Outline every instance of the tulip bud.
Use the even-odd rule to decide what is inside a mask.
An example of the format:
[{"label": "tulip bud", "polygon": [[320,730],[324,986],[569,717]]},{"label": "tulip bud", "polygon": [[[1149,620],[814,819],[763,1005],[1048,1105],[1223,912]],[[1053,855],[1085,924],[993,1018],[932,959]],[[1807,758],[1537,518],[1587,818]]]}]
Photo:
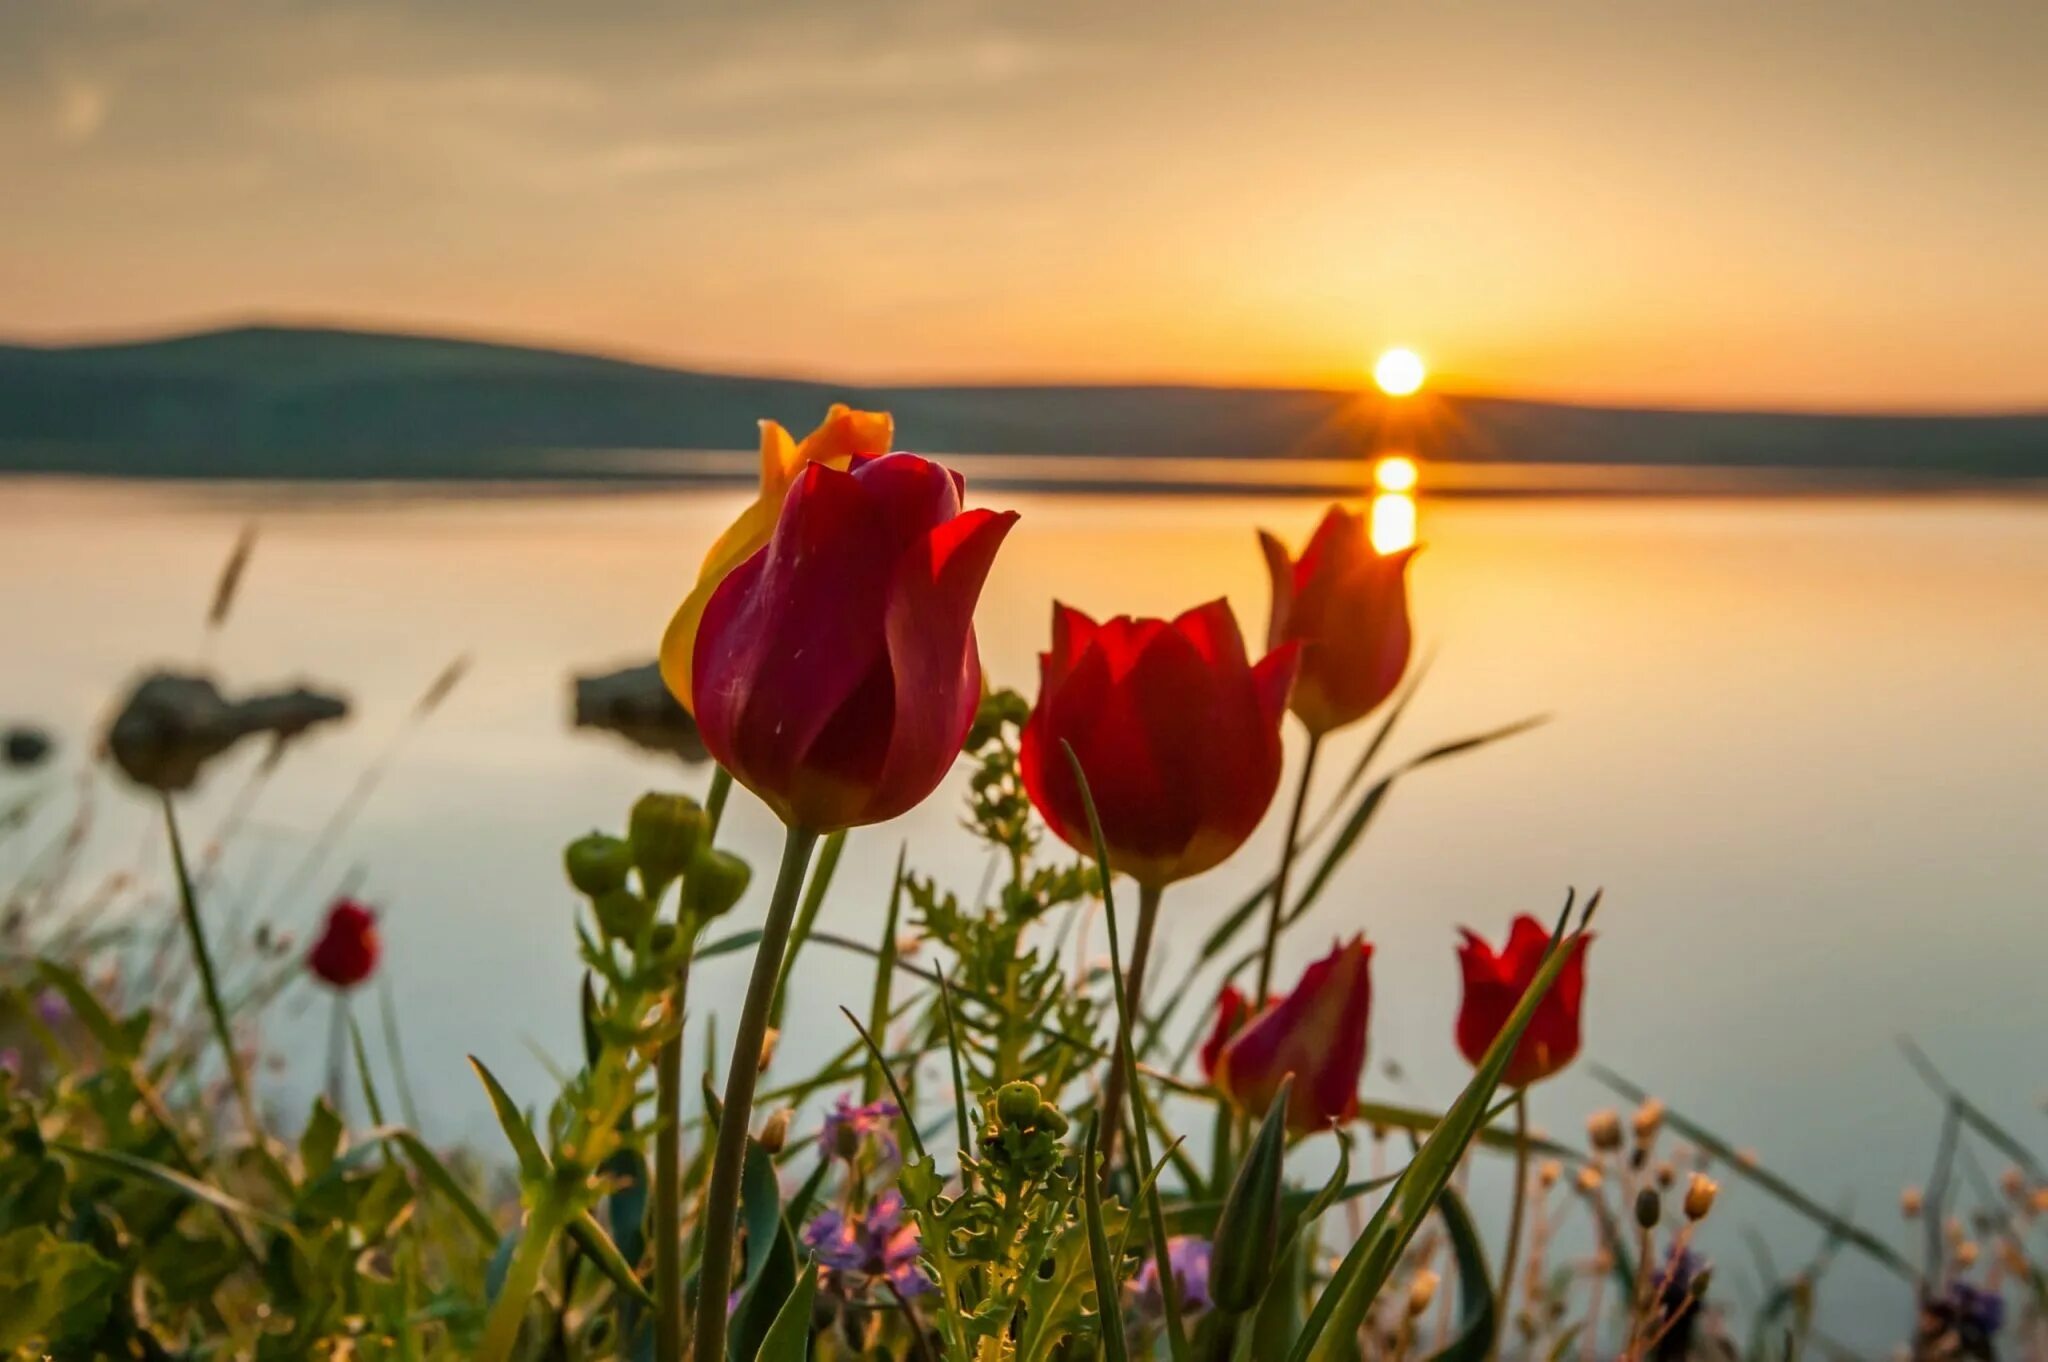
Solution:
[{"label": "tulip bud", "polygon": [[1619,1148],[1622,1142],[1622,1133],[1619,1115],[1613,1109],[1603,1109],[1593,1113],[1587,1120],[1589,1142],[1596,1151],[1610,1152]]},{"label": "tulip bud", "polygon": [[1280,1082],[1260,1128],[1241,1163],[1217,1220],[1211,1257],[1210,1298],[1216,1308],[1228,1314],[1243,1314],[1256,1307],[1272,1278],[1277,1257],[1287,1116],[1294,1079],[1290,1074]]},{"label": "tulip bud", "polygon": [[1718,1191],[1718,1184],[1703,1173],[1695,1172],[1692,1176],[1683,1201],[1684,1212],[1688,1219],[1695,1222],[1705,1218],[1713,1207]]},{"label": "tulip bud", "polygon": [[1644,1101],[1632,1116],[1631,1125],[1637,1144],[1646,1146],[1654,1140],[1662,1125],[1665,1113],[1664,1104],[1658,1098],[1652,1097]]},{"label": "tulip bud", "polygon": [[1923,1194],[1917,1186],[1908,1186],[1902,1190],[1900,1199],[1902,1215],[1907,1219],[1918,1219],[1923,1208]]},{"label": "tulip bud", "polygon": [[1418,1318],[1427,1311],[1439,1286],[1438,1274],[1424,1267],[1418,1270],[1411,1280],[1407,1303],[1407,1313],[1410,1318]]},{"label": "tulip bud", "polygon": [[625,840],[594,832],[569,844],[564,855],[567,877],[578,891],[593,899],[612,891],[623,889],[634,864],[633,850]]},{"label": "tulip bud", "polygon": [[683,795],[648,792],[635,803],[629,816],[629,842],[646,894],[653,899],[687,869],[708,835],[708,818],[695,800]]},{"label": "tulip bud", "polygon": [[637,938],[640,929],[652,919],[654,912],[653,906],[636,894],[624,889],[614,889],[593,898],[592,905],[600,927],[606,936],[630,942]]},{"label": "tulip bud", "polygon": [[751,867],[737,856],[719,849],[706,847],[699,850],[689,866],[683,893],[683,916],[700,924],[728,912],[745,893],[751,878]]},{"label": "tulip bud", "polygon": [[764,1151],[772,1155],[781,1152],[786,1145],[793,1114],[792,1108],[784,1107],[771,1114],[764,1123],[758,1141]]},{"label": "tulip bud", "polygon": [[1648,1230],[1656,1228],[1661,1218],[1661,1199],[1657,1192],[1649,1188],[1644,1188],[1638,1192],[1635,1205],[1635,1218],[1641,1228]]}]

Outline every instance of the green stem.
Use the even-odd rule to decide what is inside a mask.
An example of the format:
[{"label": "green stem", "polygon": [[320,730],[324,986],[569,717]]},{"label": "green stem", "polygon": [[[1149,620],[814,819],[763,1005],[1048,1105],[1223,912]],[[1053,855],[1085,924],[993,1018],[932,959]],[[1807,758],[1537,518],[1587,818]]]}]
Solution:
[{"label": "green stem", "polygon": [[220,992],[213,961],[205,939],[170,796],[165,794],[162,801],[179,893],[182,918],[189,937],[211,1021],[245,1125],[252,1140],[262,1143],[262,1125],[247,1077],[235,1047],[227,1011]]},{"label": "green stem", "polygon": [[[1157,913],[1164,889],[1147,885],[1140,885],[1139,917],[1128,970],[1124,982],[1124,1014],[1132,1031],[1141,1025],[1143,985],[1156,926]],[[1105,1176],[1113,1164],[1126,1090],[1124,1058],[1121,1039],[1109,1058],[1109,1071],[1104,1085],[1101,1154]],[[1140,1169],[1140,1178],[1149,1170]]]},{"label": "green stem", "polygon": [[656,1362],[682,1362],[683,1280],[680,1215],[681,1193],[681,1145],[682,1021],[685,1014],[690,958],[685,954],[673,986],[672,1007],[677,1023],[677,1032],[663,1043],[657,1059],[657,1127],[654,1171],[655,1349]]},{"label": "green stem", "polygon": [[533,1208],[498,1295],[491,1308],[475,1355],[475,1362],[502,1362],[512,1354],[529,1304],[539,1284],[554,1239],[563,1222],[562,1211],[551,1188]]},{"label": "green stem", "polygon": [[699,1267],[699,1291],[692,1356],[696,1362],[724,1362],[726,1341],[726,1303],[730,1288],[740,1180],[760,1064],[760,1054],[776,982],[816,832],[792,825],[787,831],[781,866],[759,943],[733,1047],[702,1223],[703,1254]]},{"label": "green stem", "polygon": [[1498,1356],[1501,1342],[1511,1325],[1512,1305],[1528,1183],[1528,1160],[1529,1148],[1526,1089],[1518,1089],[1514,1098],[1515,1134],[1514,1185],[1507,1239],[1504,1251],[1501,1282],[1497,1293],[1498,1311],[1493,1345],[1488,1357]]},{"label": "green stem", "polygon": [[1279,866],[1273,885],[1266,932],[1259,958],[1256,989],[1250,1001],[1251,1009],[1255,1014],[1270,996],[1277,944],[1285,924],[1286,901],[1291,868],[1297,849],[1307,801],[1322,739],[1320,734],[1310,733],[1283,844]]}]

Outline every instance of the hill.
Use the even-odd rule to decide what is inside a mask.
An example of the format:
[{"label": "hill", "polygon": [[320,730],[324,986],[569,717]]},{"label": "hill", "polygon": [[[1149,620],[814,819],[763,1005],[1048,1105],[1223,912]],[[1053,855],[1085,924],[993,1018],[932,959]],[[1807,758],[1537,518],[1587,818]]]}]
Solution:
[{"label": "hill", "polygon": [[[453,339],[320,329],[251,327],[131,343],[51,348],[0,346],[0,470],[173,477],[444,478],[530,476],[559,450],[744,448],[764,415],[803,429],[833,400],[890,408],[913,448],[944,453],[1337,458],[1374,448],[1391,411],[1383,399],[1334,390],[1166,386],[977,386],[870,388],[678,370],[574,353]],[[1435,397],[1425,451],[1437,460],[1882,471],[1933,476],[2028,478],[2048,476],[2048,413],[1989,416],[1844,415],[1606,408],[1451,395]]]}]

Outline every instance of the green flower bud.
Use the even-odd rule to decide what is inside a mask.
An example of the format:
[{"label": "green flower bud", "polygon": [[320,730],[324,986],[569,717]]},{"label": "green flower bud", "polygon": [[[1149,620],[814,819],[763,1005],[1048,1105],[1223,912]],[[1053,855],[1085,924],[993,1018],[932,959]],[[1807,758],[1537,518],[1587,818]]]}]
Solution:
[{"label": "green flower bud", "polygon": [[1661,1218],[1661,1198],[1655,1190],[1647,1187],[1640,1190],[1637,1195],[1634,1212],[1638,1225],[1646,1230],[1655,1229]]},{"label": "green flower bud", "polygon": [[1036,1125],[1038,1113],[1043,1103],[1042,1093],[1036,1084],[1026,1081],[1014,1081],[1001,1086],[996,1095],[996,1109],[999,1119],[1008,1124],[1024,1126]]},{"label": "green flower bud", "polygon": [[716,848],[702,847],[688,867],[683,894],[684,916],[701,923],[728,912],[745,893],[751,878],[751,868],[747,863],[731,853]]},{"label": "green flower bud", "polygon": [[569,880],[578,891],[594,899],[612,891],[623,889],[634,862],[632,848],[623,839],[594,832],[569,844],[565,851],[565,866]]},{"label": "green flower bud", "polygon": [[593,908],[600,927],[606,936],[631,941],[637,938],[639,931],[651,920],[654,910],[652,905],[638,895],[624,889],[614,889],[593,898]]},{"label": "green flower bud", "polygon": [[649,792],[636,801],[629,816],[629,837],[633,858],[649,897],[653,897],[685,871],[707,839],[709,826],[707,817],[697,802],[687,796]]}]

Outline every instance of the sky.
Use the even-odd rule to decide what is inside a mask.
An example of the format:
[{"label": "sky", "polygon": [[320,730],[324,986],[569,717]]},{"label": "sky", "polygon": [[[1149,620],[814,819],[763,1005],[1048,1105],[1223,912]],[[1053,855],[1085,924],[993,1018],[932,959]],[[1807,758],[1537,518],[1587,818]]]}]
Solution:
[{"label": "sky", "polygon": [[863,0],[731,5],[652,0],[0,0],[0,337],[51,344],[264,318],[479,334],[719,369],[879,380],[998,379],[1361,385],[1383,347],[1413,345],[1444,389],[1672,405],[1972,409],[2048,406],[2048,5],[2032,0],[1356,0],[1341,3]]}]

